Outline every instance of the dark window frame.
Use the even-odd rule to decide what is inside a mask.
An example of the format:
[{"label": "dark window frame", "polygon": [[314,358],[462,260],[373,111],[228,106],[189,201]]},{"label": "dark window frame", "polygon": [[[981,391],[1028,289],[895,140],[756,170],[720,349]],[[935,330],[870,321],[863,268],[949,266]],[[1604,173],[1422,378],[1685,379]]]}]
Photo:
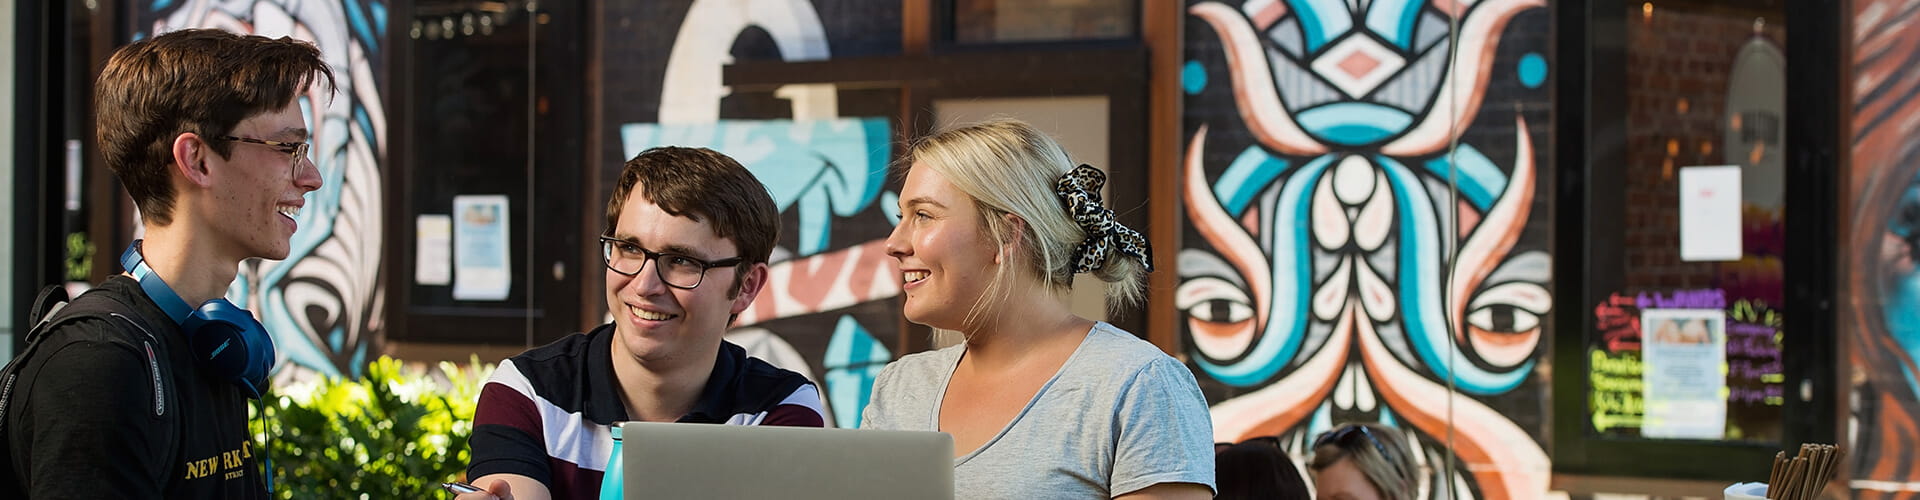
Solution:
[{"label": "dark window frame", "polygon": [[931,26],[933,36],[931,42],[934,51],[953,50],[988,50],[1014,48],[1064,47],[1112,45],[1118,43],[1131,45],[1139,43],[1145,36],[1143,3],[1150,0],[1126,0],[1132,3],[1124,10],[1131,14],[1129,22],[1133,27],[1132,35],[1106,38],[1071,38],[1044,40],[995,41],[961,41],[957,39],[958,29],[957,0],[932,0]]},{"label": "dark window frame", "polygon": [[[425,286],[414,283],[416,240],[412,220],[423,213],[445,213],[452,205],[423,209],[429,195],[421,186],[448,183],[447,175],[472,166],[452,166],[422,156],[424,130],[431,130],[437,117],[417,115],[413,95],[428,79],[419,75],[417,41],[407,36],[405,21],[395,21],[388,35],[391,51],[386,57],[390,75],[383,93],[390,122],[387,161],[382,170],[387,209],[385,231],[383,279],[386,290],[384,342],[540,346],[585,328],[580,314],[582,302],[598,295],[586,296],[584,283],[602,269],[596,244],[579,223],[581,213],[598,213],[601,205],[578,196],[589,170],[585,142],[589,128],[584,97],[595,72],[584,54],[598,27],[587,20],[593,6],[582,0],[541,3],[539,15],[552,16],[549,24],[532,24],[536,55],[531,98],[551,101],[544,112],[517,127],[533,127],[532,151],[541,166],[529,204],[526,190],[518,188],[469,194],[507,194],[510,200],[509,243],[511,286],[507,298],[500,301],[450,300],[452,286]],[[409,20],[420,14],[421,2],[400,2],[392,6],[392,19]],[[511,177],[534,175],[522,166],[498,173]],[[534,113],[525,101],[503,105],[520,112]],[[565,278],[555,279],[548,264],[561,263]],[[572,165],[580,168],[545,168],[550,165]],[[431,6],[443,6],[454,2],[440,1]]]},{"label": "dark window frame", "polygon": [[1592,277],[1596,263],[1621,263],[1621,248],[1593,236],[1617,234],[1621,220],[1593,216],[1624,202],[1624,182],[1616,175],[1597,175],[1595,166],[1623,162],[1625,89],[1595,84],[1593,78],[1625,66],[1628,0],[1566,0],[1554,4],[1558,67],[1556,79],[1556,159],[1562,170],[1555,237],[1554,290],[1559,312],[1554,315],[1552,467],[1556,475],[1670,478],[1724,482],[1764,480],[1775,452],[1796,449],[1800,443],[1836,443],[1839,425],[1836,407],[1842,395],[1833,391],[1838,376],[1835,304],[1837,240],[1840,127],[1840,66],[1843,36],[1840,4],[1824,2],[1785,2],[1788,35],[1787,124],[1786,193],[1786,225],[1793,232],[1786,246],[1783,362],[1787,385],[1780,443],[1751,443],[1607,438],[1591,432],[1585,350],[1595,322],[1587,307],[1599,300]]}]

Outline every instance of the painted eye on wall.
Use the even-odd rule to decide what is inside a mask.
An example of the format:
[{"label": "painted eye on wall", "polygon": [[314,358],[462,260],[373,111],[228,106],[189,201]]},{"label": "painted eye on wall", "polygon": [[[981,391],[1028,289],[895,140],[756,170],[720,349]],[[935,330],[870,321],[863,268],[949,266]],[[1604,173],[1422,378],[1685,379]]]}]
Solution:
[{"label": "painted eye on wall", "polygon": [[1896,205],[1895,210],[1888,222],[1888,231],[1902,244],[1906,258],[1915,261],[1920,261],[1920,185],[1908,187]]},{"label": "painted eye on wall", "polygon": [[1468,338],[1475,352],[1484,360],[1496,366],[1507,367],[1518,365],[1530,358],[1538,344],[1540,336],[1541,317],[1552,308],[1551,296],[1543,286],[1528,282],[1509,282],[1486,289],[1474,298],[1467,314]]},{"label": "painted eye on wall", "polygon": [[1551,296],[1545,288],[1537,284],[1526,282],[1509,282],[1489,288],[1474,297],[1469,307],[1468,323],[1474,327],[1492,332],[1509,333],[1525,332],[1538,328],[1541,316],[1552,308]]},{"label": "painted eye on wall", "polygon": [[1524,332],[1539,327],[1539,316],[1531,312],[1513,305],[1501,303],[1480,308],[1469,314],[1468,319],[1469,324],[1481,329],[1497,333],[1511,333]]},{"label": "painted eye on wall", "polygon": [[1245,351],[1253,339],[1253,322],[1254,310],[1246,293],[1236,285],[1223,279],[1214,277],[1198,277],[1187,281],[1178,287],[1175,294],[1176,307],[1187,314],[1192,343],[1203,355],[1216,359],[1230,359]]},{"label": "painted eye on wall", "polygon": [[1251,318],[1253,312],[1246,294],[1236,286],[1222,279],[1209,277],[1190,280],[1180,286],[1176,291],[1176,307],[1185,312],[1191,317],[1200,321],[1216,323],[1237,323]]},{"label": "painted eye on wall", "polygon": [[1236,323],[1248,319],[1252,314],[1252,309],[1245,304],[1223,299],[1213,299],[1197,306],[1189,313],[1204,321],[1226,323]]}]

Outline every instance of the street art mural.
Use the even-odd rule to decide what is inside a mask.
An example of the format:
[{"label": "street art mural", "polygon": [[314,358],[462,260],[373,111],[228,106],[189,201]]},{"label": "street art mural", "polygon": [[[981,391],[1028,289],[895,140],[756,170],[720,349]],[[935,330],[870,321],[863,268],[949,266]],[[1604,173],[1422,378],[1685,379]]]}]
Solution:
[{"label": "street art mural", "polygon": [[[853,6],[853,2],[812,2],[797,0],[695,1],[684,6],[684,18],[661,27],[674,35],[664,61],[638,64],[662,64],[655,121],[624,119],[617,126],[623,160],[651,147],[665,145],[713,148],[737,159],[767,185],[783,216],[782,236],[771,266],[770,285],[738,319],[728,339],[785,368],[808,374],[824,387],[832,425],[855,427],[879,369],[894,357],[898,333],[899,281],[884,251],[884,239],[897,218],[896,193],[886,189],[894,137],[889,118],[841,116],[840,91],[832,85],[787,85],[771,92],[777,111],[755,110],[781,119],[750,119],[730,116],[725,102],[736,94],[722,84],[722,68],[742,50],[762,50],[788,62],[829,59],[837,34],[829,33],[820,8]],[[885,18],[884,13],[862,12],[863,16]],[[650,14],[680,10],[657,7]]]},{"label": "street art mural", "polygon": [[311,159],[320,170],[325,187],[307,194],[287,260],[245,262],[227,298],[254,313],[273,335],[280,359],[280,377],[295,377],[313,374],[357,376],[368,355],[380,353],[383,288],[380,284],[384,204],[380,179],[381,160],[385,157],[386,117],[381,93],[387,26],[386,2],[375,0],[182,2],[174,0],[156,0],[139,5],[134,17],[134,39],[185,28],[213,28],[272,37],[288,36],[316,44],[334,72],[338,89],[332,96],[318,89],[299,99],[312,139]]},{"label": "street art mural", "polygon": [[1249,0],[1188,2],[1182,81],[1186,106],[1182,189],[1187,220],[1176,299],[1191,364],[1212,404],[1216,442],[1275,435],[1299,460],[1308,454],[1313,437],[1335,425],[1369,420],[1405,429],[1426,473],[1420,485],[1422,498],[1537,498],[1547,491],[1551,465],[1543,448],[1547,383],[1538,376],[1546,351],[1543,331],[1552,303],[1545,215],[1549,206],[1546,60],[1550,23],[1544,0],[1420,1]]},{"label": "street art mural", "polygon": [[1849,79],[1852,97],[1852,204],[1850,218],[1854,222],[1845,248],[1852,267],[1847,270],[1842,295],[1848,298],[1841,318],[1849,334],[1853,400],[1849,457],[1856,499],[1920,499],[1920,423],[1920,335],[1920,197],[1920,144],[1911,140],[1920,130],[1920,91],[1914,61],[1920,58],[1920,1],[1890,0],[1853,2],[1853,69]]}]

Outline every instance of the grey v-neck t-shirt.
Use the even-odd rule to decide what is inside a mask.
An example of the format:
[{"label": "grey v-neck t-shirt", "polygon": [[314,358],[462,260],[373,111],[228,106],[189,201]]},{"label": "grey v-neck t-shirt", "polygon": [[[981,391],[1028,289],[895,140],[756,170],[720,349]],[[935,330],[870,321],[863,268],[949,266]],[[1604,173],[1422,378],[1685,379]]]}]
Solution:
[{"label": "grey v-neck t-shirt", "polygon": [[[956,498],[1109,498],[1163,483],[1194,483],[1216,489],[1211,424],[1207,405],[1190,370],[1149,343],[1104,322],[1097,323],[1062,368],[999,433],[976,450],[955,459]],[[964,345],[906,356],[888,365],[879,375],[859,427],[871,429],[936,431],[944,392],[964,350]]]}]

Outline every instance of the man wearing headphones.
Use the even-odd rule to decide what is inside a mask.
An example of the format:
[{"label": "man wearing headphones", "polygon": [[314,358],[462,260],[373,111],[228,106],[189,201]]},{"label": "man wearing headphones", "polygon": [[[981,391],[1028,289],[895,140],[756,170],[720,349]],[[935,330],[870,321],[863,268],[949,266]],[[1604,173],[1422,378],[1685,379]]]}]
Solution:
[{"label": "man wearing headphones", "polygon": [[261,464],[264,450],[251,439],[247,424],[249,399],[257,398],[273,362],[272,342],[251,315],[222,299],[243,259],[286,259],[304,194],[322,187],[319,172],[307,156],[309,134],[300,103],[306,97],[321,105],[331,94],[334,76],[313,45],[288,38],[271,39],[212,30],[182,30],[131,44],[116,51],[95,84],[98,140],[102,156],[140,210],[145,235],[122,258],[129,274],[113,276],[29,333],[29,346],[0,383],[0,437],[5,443],[0,498],[267,498],[270,479]]}]

